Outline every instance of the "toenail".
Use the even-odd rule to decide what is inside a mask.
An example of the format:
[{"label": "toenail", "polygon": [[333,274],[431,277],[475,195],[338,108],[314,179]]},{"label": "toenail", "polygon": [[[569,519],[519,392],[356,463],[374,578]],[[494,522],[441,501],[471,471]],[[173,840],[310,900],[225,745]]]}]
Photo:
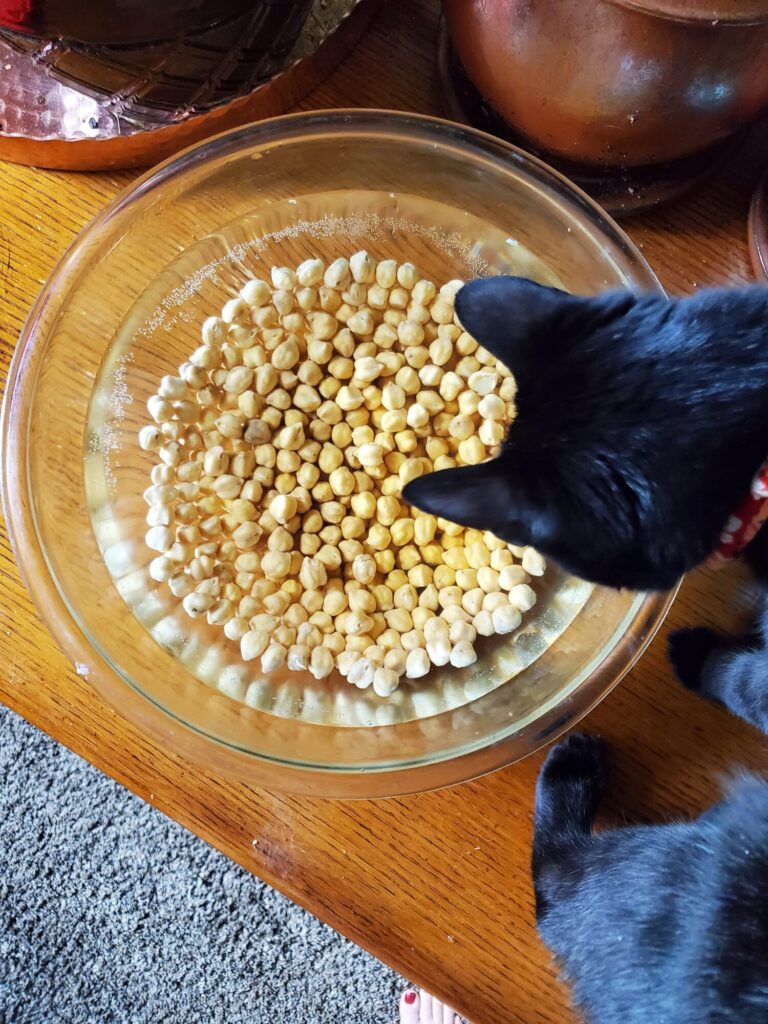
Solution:
[{"label": "toenail", "polygon": [[410,1005],[414,1003],[416,999],[416,992],[412,991],[407,991],[404,995],[404,999],[405,1003]]}]

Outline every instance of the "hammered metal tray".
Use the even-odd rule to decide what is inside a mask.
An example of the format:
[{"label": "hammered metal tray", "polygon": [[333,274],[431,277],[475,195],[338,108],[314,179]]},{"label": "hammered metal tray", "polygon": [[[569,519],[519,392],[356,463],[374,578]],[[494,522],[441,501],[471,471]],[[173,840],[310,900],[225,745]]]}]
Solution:
[{"label": "hammered metal tray", "polygon": [[206,137],[235,126],[286,112],[318,85],[356,45],[383,0],[315,0],[312,11],[284,63],[284,68],[247,94],[225,103],[215,103],[215,95],[206,98],[208,109],[200,109],[201,104],[180,106],[164,112],[149,108],[126,93],[106,97],[58,73],[55,78],[48,70],[57,66],[54,46],[41,50],[0,39],[0,159],[57,169],[95,170],[150,165]]}]

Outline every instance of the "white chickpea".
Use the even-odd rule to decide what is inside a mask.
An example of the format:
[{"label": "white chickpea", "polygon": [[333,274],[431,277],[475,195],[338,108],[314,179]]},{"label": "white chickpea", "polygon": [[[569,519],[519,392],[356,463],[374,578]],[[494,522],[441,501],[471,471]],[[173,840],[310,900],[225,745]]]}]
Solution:
[{"label": "white chickpea", "polygon": [[289,553],[276,551],[267,551],[264,555],[261,561],[261,570],[268,579],[275,580],[284,579],[290,571],[291,565],[291,557]]},{"label": "white chickpea", "polygon": [[482,566],[476,571],[477,583],[485,593],[491,593],[500,591],[499,574],[494,570],[488,566]]},{"label": "white chickpea", "polygon": [[205,614],[215,603],[215,597],[209,594],[203,593],[198,593],[196,591],[187,595],[182,601],[182,605],[186,613],[193,618],[197,618]]},{"label": "white chickpea", "polygon": [[491,613],[493,628],[497,634],[506,634],[512,632],[520,625],[522,618],[520,610],[509,605],[504,606],[500,606]]},{"label": "white chickpea", "polygon": [[139,443],[141,448],[146,451],[157,451],[161,446],[163,442],[163,434],[156,426],[144,426],[139,433]]},{"label": "white chickpea", "polygon": [[367,289],[366,301],[369,308],[376,310],[382,310],[386,309],[389,303],[389,290],[386,288],[377,284],[373,284]]},{"label": "white chickpea", "polygon": [[420,279],[412,286],[412,300],[417,303],[424,305],[428,305],[434,300],[437,293],[436,286],[431,282],[425,279]]},{"label": "white chickpea", "polygon": [[296,498],[291,495],[279,495],[274,498],[269,507],[271,513],[279,524],[284,525],[290,521],[296,515],[298,508]]},{"label": "white chickpea", "polygon": [[337,259],[329,265],[324,274],[323,280],[326,287],[330,289],[337,289],[346,287],[349,283],[351,274],[349,261],[342,257]]},{"label": "white chickpea", "polygon": [[241,394],[250,388],[253,378],[253,370],[244,366],[234,366],[228,373],[223,386],[225,391],[230,394],[237,395]]},{"label": "white chickpea", "polygon": [[223,629],[225,636],[229,639],[239,643],[245,635],[249,632],[249,628],[247,620],[241,617],[236,616],[229,619],[224,625]]},{"label": "white chickpea", "polygon": [[429,672],[431,667],[430,658],[425,648],[417,648],[410,651],[407,656],[405,675],[410,679],[415,679],[425,677]]},{"label": "white chickpea", "polygon": [[[499,583],[502,589],[506,591],[510,591],[519,584],[523,584],[528,582],[528,576],[524,569],[519,565],[510,564],[504,566],[499,572]],[[493,565],[494,556],[498,553],[493,552],[491,556],[491,564]],[[507,556],[511,559],[511,553],[506,552]]]},{"label": "white chickpea", "polygon": [[374,331],[373,340],[380,350],[390,350],[394,346],[398,339],[397,329],[391,325],[385,322],[377,326]]},{"label": "white chickpea", "polygon": [[213,492],[220,498],[225,500],[237,498],[240,494],[243,482],[241,478],[233,474],[228,473],[221,475],[214,480],[213,485]]},{"label": "white chickpea", "polygon": [[356,580],[363,584],[370,584],[374,579],[376,575],[376,565],[372,556],[365,554],[361,554],[354,559],[352,565],[352,572]]},{"label": "white chickpea", "polygon": [[400,286],[411,291],[419,279],[419,275],[416,267],[411,262],[406,262],[399,265],[396,272],[396,280]]},{"label": "white chickpea", "polygon": [[354,254],[349,260],[349,267],[353,280],[358,283],[369,283],[375,281],[376,261],[371,257],[369,253],[363,250]]},{"label": "white chickpea", "polygon": [[[310,329],[313,336],[322,341],[327,341],[334,337],[338,330],[339,326],[338,320],[330,314],[325,312],[315,312],[307,315]],[[318,361],[314,355],[308,349],[308,353],[314,361]]]},{"label": "white chickpea", "polygon": [[370,519],[375,515],[377,507],[377,502],[374,494],[370,491],[365,491],[354,494],[351,499],[351,506],[355,515],[363,519]]},{"label": "white chickpea", "polygon": [[311,652],[307,646],[299,644],[295,644],[289,647],[286,658],[286,664],[290,671],[304,671],[309,669]]},{"label": "white chickpea", "polygon": [[453,355],[453,346],[448,338],[438,336],[438,338],[431,342],[429,348],[429,355],[430,359],[434,365],[441,367],[445,366],[451,359]]},{"label": "white chickpea", "polygon": [[376,503],[376,517],[379,523],[385,526],[391,526],[400,514],[401,510],[401,505],[397,498],[390,496],[381,496]]},{"label": "white chickpea", "polygon": [[364,657],[360,657],[352,666],[349,670],[347,677],[349,683],[361,689],[369,688],[373,682],[375,671],[375,666],[370,660]]},{"label": "white chickpea", "polygon": [[167,582],[173,577],[177,570],[176,564],[171,560],[163,556],[159,556],[150,562],[148,568],[149,576],[158,582]]},{"label": "white chickpea", "polygon": [[451,420],[448,429],[450,436],[459,441],[463,441],[475,433],[475,426],[470,416],[459,414]]},{"label": "white chickpea", "polygon": [[217,431],[224,437],[231,440],[242,438],[245,427],[245,421],[242,416],[234,413],[225,413],[215,421]]},{"label": "white chickpea", "polygon": [[375,551],[383,551],[389,547],[392,542],[391,534],[388,528],[378,523],[374,523],[370,528],[366,540],[366,544]]},{"label": "white chickpea", "polygon": [[471,416],[477,414],[480,399],[478,395],[474,392],[466,390],[461,390],[457,398],[459,410],[463,415]]},{"label": "white chickpea", "polygon": [[510,604],[522,612],[526,612],[533,608],[536,603],[537,598],[534,590],[528,585],[523,583],[513,586],[509,592],[508,599]]},{"label": "white chickpea", "polygon": [[314,287],[319,286],[322,282],[325,269],[323,262],[318,259],[308,259],[299,265],[296,271],[297,280],[300,285],[306,287]]},{"label": "white chickpea", "polygon": [[457,618],[450,626],[449,635],[451,643],[455,644],[462,642],[474,643],[477,633],[473,625],[469,622]]},{"label": "white chickpea", "polygon": [[[149,508],[146,517],[146,522],[148,526],[162,526],[167,527],[171,526],[175,518],[178,519],[179,514],[178,509],[182,506],[177,507],[174,514],[174,509],[170,506],[164,506],[156,505]],[[195,518],[197,518],[197,514],[195,510]]]},{"label": "white chickpea", "polygon": [[435,416],[443,410],[446,404],[437,392],[430,390],[419,391],[416,397],[418,403],[428,411],[431,416]]},{"label": "white chickpea", "polygon": [[416,430],[427,427],[430,421],[430,416],[427,410],[417,403],[415,403],[408,408],[406,420],[408,426]]},{"label": "white chickpea", "polygon": [[490,393],[481,399],[478,405],[478,411],[481,416],[489,420],[503,420],[506,414],[506,407],[504,401],[496,394]]},{"label": "white chickpea", "polygon": [[432,320],[437,324],[443,325],[452,323],[454,315],[454,311],[453,302],[448,300],[441,295],[434,300],[429,309]]},{"label": "white chickpea", "polygon": [[477,655],[474,647],[472,643],[467,641],[460,641],[452,647],[450,654],[450,664],[454,667],[459,668],[463,668],[473,664],[477,661]]},{"label": "white chickpea", "polygon": [[491,612],[486,610],[482,610],[473,617],[473,624],[479,636],[492,636],[495,631]]},{"label": "white chickpea", "polygon": [[[514,561],[510,551],[505,548],[500,550],[493,550],[491,553],[491,567],[500,572],[504,569],[513,565]],[[527,574],[521,569],[524,578],[515,582],[522,582],[527,581]]]},{"label": "white chickpea", "polygon": [[387,382],[382,390],[381,403],[388,411],[400,410],[404,408],[406,401],[406,394],[402,387],[391,382]]},{"label": "white chickpea", "polygon": [[365,337],[371,335],[375,328],[375,321],[371,310],[366,308],[362,308],[349,317],[346,322],[347,328],[356,335]]},{"label": "white chickpea", "polygon": [[249,316],[250,310],[247,302],[245,302],[240,296],[230,300],[223,306],[221,313],[221,319],[227,324],[244,320]]},{"label": "white chickpea", "polygon": [[404,486],[412,480],[424,474],[425,470],[422,459],[414,458],[404,460],[400,467],[398,473],[400,482]]},{"label": "white chickpea", "polygon": [[261,538],[263,531],[262,527],[258,524],[252,521],[246,521],[240,525],[233,531],[232,538],[238,550],[245,551],[249,550],[256,546]]},{"label": "white chickpea", "polygon": [[329,478],[329,482],[334,494],[339,497],[343,497],[351,495],[354,489],[355,483],[354,478],[350,470],[342,466],[330,472]]},{"label": "white chickpea", "polygon": [[310,656],[309,669],[314,678],[318,680],[326,678],[330,675],[333,670],[334,664],[333,653],[325,646],[321,644],[312,648]]},{"label": "white chickpea", "polygon": [[211,316],[205,320],[202,326],[201,335],[203,342],[207,345],[220,345],[226,340],[227,330],[227,326],[221,318],[215,316]]},{"label": "white chickpea", "polygon": [[273,367],[279,371],[283,371],[288,370],[295,366],[300,360],[300,353],[298,345],[292,338],[288,338],[277,345],[272,352],[271,362]]},{"label": "white chickpea", "polygon": [[380,697],[388,697],[396,690],[399,684],[399,677],[397,672],[390,668],[382,666],[375,670],[373,678],[373,689]]},{"label": "white chickpea", "polygon": [[486,369],[477,369],[469,375],[468,382],[470,389],[480,396],[488,396],[496,388],[499,378],[498,374],[494,371]]},{"label": "white chickpea", "polygon": [[302,562],[301,569],[299,575],[300,581],[306,590],[311,591],[318,590],[326,585],[327,581],[327,572],[325,566],[319,559],[315,558],[305,557]]},{"label": "white chickpea", "polygon": [[347,386],[345,385],[340,388],[336,396],[336,401],[340,410],[348,412],[359,408],[363,405],[364,397],[360,389],[353,385]]},{"label": "white chickpea", "polygon": [[170,550],[173,546],[175,538],[175,532],[170,526],[156,526],[150,528],[145,535],[145,543],[152,550],[164,553]]},{"label": "white chickpea", "polygon": [[481,442],[489,448],[492,448],[499,444],[503,441],[505,432],[502,424],[497,421],[491,420],[485,420],[481,425],[478,432],[478,436]]},{"label": "white chickpea", "polygon": [[147,402],[147,408],[150,414],[156,423],[160,424],[171,420],[173,416],[173,407],[170,402],[158,395],[152,395]]},{"label": "white chickpea", "polygon": [[427,642],[426,647],[427,653],[432,664],[438,667],[442,667],[448,664],[450,660],[451,646],[449,640],[441,636]]},{"label": "white chickpea", "polygon": [[415,320],[409,319],[405,319],[397,326],[397,334],[400,344],[404,347],[410,347],[419,346],[423,343],[425,335],[423,326]]},{"label": "white chickpea", "polygon": [[413,538],[414,534],[414,521],[408,517],[403,517],[393,522],[391,528],[391,542],[398,547],[403,547],[409,544]]},{"label": "white chickpea", "polygon": [[384,364],[371,356],[367,356],[356,359],[354,365],[354,376],[356,380],[364,384],[368,384],[377,379],[384,368]]},{"label": "white chickpea", "polygon": [[384,260],[379,262],[375,269],[375,278],[376,282],[380,287],[388,289],[392,288],[397,281],[397,264],[394,259]]},{"label": "white chickpea", "polygon": [[285,661],[287,653],[286,647],[278,642],[271,642],[261,657],[261,665],[262,671],[266,673],[274,671],[283,665]]},{"label": "white chickpea", "polygon": [[[387,314],[400,313],[408,308],[410,300],[410,294],[407,289],[399,286],[392,288],[389,292],[388,302],[389,308],[385,312],[385,317]],[[406,314],[402,313],[403,317]]]},{"label": "white chickpea", "polygon": [[404,674],[406,669],[407,656],[406,651],[399,646],[399,638],[394,641],[394,646],[387,646],[389,642],[394,638],[389,637],[385,640],[386,630],[377,640],[378,646],[383,649],[386,647],[386,652],[384,656],[384,667],[389,668],[397,674],[398,678]]},{"label": "white chickpea", "polygon": [[280,290],[291,290],[297,286],[297,275],[293,270],[283,267],[273,267],[271,270],[271,279],[274,288]]},{"label": "white chickpea", "polygon": [[462,390],[462,382],[460,377],[452,371],[449,371],[444,373],[438,386],[439,393],[445,402],[453,402],[457,400]]},{"label": "white chickpea", "polygon": [[459,457],[464,464],[471,465],[475,465],[484,461],[487,457],[487,450],[483,444],[477,436],[471,436],[459,443],[458,451]]},{"label": "white chickpea", "polygon": [[546,564],[544,558],[536,551],[533,548],[527,547],[522,556],[522,567],[530,576],[542,576],[546,568]]}]

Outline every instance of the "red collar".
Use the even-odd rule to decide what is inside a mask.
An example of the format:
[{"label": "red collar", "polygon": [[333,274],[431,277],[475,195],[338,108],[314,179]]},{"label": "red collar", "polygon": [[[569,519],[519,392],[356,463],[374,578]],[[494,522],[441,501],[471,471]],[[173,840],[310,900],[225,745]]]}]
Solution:
[{"label": "red collar", "polygon": [[720,537],[719,543],[707,561],[707,565],[713,568],[722,568],[739,555],[750,542],[768,519],[768,459],[762,465],[752,481],[749,492],[730,516]]}]

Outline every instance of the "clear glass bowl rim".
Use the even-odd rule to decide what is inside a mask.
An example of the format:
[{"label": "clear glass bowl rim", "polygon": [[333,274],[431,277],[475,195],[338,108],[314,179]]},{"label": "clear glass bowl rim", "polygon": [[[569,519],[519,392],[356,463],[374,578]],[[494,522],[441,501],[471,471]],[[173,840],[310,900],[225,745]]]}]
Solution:
[{"label": "clear glass bowl rim", "polygon": [[636,278],[648,289],[664,293],[655,275],[631,241],[601,208],[567,179],[536,158],[493,136],[440,118],[386,110],[336,109],[286,115],[231,130],[195,145],[144,173],[112,200],[79,233],[53,269],[24,324],[10,366],[0,420],[3,447],[2,474],[3,509],[14,554],[27,587],[40,614],[60,648],[74,665],[89,665],[88,682],[132,725],[201,766],[265,787],[314,795],[363,798],[400,795],[456,784],[505,766],[555,740],[592,710],[635,665],[659,629],[677,592],[642,594],[628,630],[578,688],[578,699],[554,718],[546,736],[531,746],[533,732],[541,733],[541,722],[483,737],[471,750],[449,751],[425,763],[364,770],[322,768],[293,761],[277,763],[220,742],[201,733],[150,701],[117,673],[88,640],[63,597],[49,567],[43,538],[39,535],[32,510],[33,500],[30,490],[27,435],[31,406],[25,408],[25,399],[34,395],[36,378],[46,355],[47,337],[37,329],[41,313],[50,304],[66,301],[58,286],[90,244],[89,240],[138,199],[179,179],[199,160],[287,142],[309,135],[394,135],[442,146],[460,147],[469,158],[494,164],[501,171],[521,173],[543,185],[571,209],[578,209],[623,255]]}]

